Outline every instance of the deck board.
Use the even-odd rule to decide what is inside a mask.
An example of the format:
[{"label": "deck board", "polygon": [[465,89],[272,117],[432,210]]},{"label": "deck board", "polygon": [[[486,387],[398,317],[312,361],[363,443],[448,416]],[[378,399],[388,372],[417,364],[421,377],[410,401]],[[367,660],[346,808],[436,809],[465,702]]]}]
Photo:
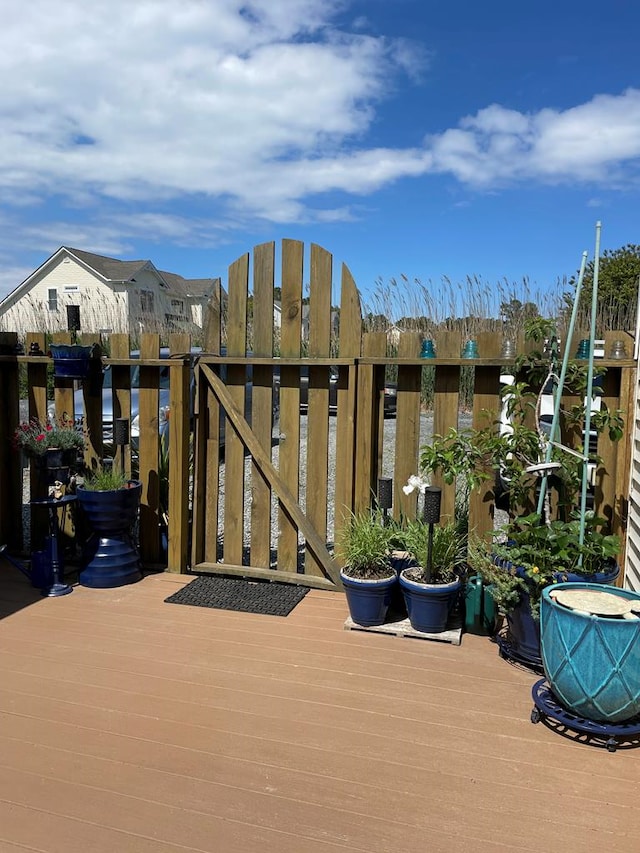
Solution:
[{"label": "deck board", "polygon": [[313,589],[286,619],[167,604],[163,600],[190,579],[168,574],[150,575],[138,584],[114,590],[75,588],[72,596],[41,600],[23,578],[2,565],[0,576],[0,851],[104,851],[322,853],[347,850],[374,853],[561,850],[568,853],[600,848],[622,853],[635,849],[640,823],[640,750],[620,750],[614,754],[565,739],[543,726],[530,724],[530,689],[536,677],[501,660],[489,639],[464,634],[461,646],[343,630],[347,612],[343,595]]}]

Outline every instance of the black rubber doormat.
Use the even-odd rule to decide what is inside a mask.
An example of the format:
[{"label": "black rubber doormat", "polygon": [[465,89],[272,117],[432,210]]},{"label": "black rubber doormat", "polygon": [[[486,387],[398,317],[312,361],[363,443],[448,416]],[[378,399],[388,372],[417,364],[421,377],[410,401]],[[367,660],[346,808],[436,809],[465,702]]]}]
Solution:
[{"label": "black rubber doormat", "polygon": [[164,602],[276,616],[287,616],[304,597],[309,590],[305,587],[285,583],[266,581],[253,581],[237,578],[229,578],[214,576],[198,576],[185,587],[168,597]]}]

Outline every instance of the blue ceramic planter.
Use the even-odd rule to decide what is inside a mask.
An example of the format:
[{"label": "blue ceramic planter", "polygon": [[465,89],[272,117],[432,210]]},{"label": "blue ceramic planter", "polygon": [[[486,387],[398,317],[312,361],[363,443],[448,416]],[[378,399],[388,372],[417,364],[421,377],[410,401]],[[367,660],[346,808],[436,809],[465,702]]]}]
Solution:
[{"label": "blue ceramic planter", "polygon": [[59,344],[57,345],[51,344],[50,349],[53,360],[54,370],[55,377],[70,379],[82,379],[88,376],[90,363],[90,359],[93,348],[92,346],[73,345]]},{"label": "blue ceramic planter", "polygon": [[143,485],[137,481],[131,483],[129,488],[107,491],[94,491],[79,487],[77,491],[78,501],[91,528],[92,532],[83,549],[82,564],[79,581],[82,586],[98,588],[112,588],[135,582],[142,578],[139,558],[129,533],[137,515]]},{"label": "blue ceramic planter", "polygon": [[406,570],[400,574],[399,582],[404,595],[407,612],[411,626],[414,630],[426,633],[440,633],[446,630],[450,614],[460,594],[462,583],[459,579],[447,584],[424,584],[413,581],[406,577]]},{"label": "blue ceramic planter", "polygon": [[[551,689],[557,698],[567,709],[584,718],[596,722],[622,723],[640,713],[640,620],[598,616],[573,610],[555,602],[549,593],[563,588],[582,589],[599,589],[598,585],[583,583],[567,583],[545,588],[541,603],[541,646],[545,673]],[[607,592],[638,603],[640,609],[640,594],[611,586]]]},{"label": "blue ceramic planter", "polygon": [[397,584],[397,577],[395,573],[390,577],[380,580],[369,580],[349,577],[341,571],[340,575],[345,591],[351,617],[354,622],[364,627],[370,627],[384,623],[390,603],[393,589]]},{"label": "blue ceramic planter", "polygon": [[[506,614],[512,652],[516,658],[535,667],[541,667],[543,663],[541,652],[540,621],[532,616],[528,593],[522,592],[519,604],[510,612]],[[619,566],[612,563],[611,567],[605,571],[599,572],[589,576],[589,582],[597,585],[614,583],[619,574]],[[575,573],[557,573],[557,581],[585,582],[585,577]],[[513,564],[507,561],[496,558],[495,563],[508,571],[513,568]],[[516,567],[516,572],[519,577],[526,578],[524,572],[520,567]]]}]

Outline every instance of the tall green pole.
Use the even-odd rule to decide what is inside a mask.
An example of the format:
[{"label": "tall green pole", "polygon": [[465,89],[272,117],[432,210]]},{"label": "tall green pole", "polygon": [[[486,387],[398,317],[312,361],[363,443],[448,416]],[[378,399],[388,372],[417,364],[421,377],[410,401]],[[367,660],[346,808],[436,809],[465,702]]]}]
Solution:
[{"label": "tall green pole", "polygon": [[[544,462],[550,463],[553,447],[552,442],[556,441],[560,415],[562,397],[570,355],[570,347],[573,336],[577,315],[582,286],[588,254],[586,250],[582,254],[581,264],[575,292],[569,326],[567,331],[560,376],[554,394],[554,412],[550,430],[549,441],[546,446]],[[537,515],[541,518],[547,489],[548,473],[545,473],[541,481],[537,510]]]},{"label": "tall green pole", "polygon": [[[601,224],[599,220],[596,224],[596,233],[594,267],[591,309],[591,324],[589,340],[589,352],[584,433],[585,441],[584,455],[588,456],[591,419],[591,404],[593,392],[594,350],[596,327],[598,287],[600,248]],[[579,540],[581,547],[584,543],[585,533],[586,502],[588,483],[588,473],[589,467],[587,461],[583,461],[580,515],[580,535]],[[580,556],[580,565],[583,560]]]}]

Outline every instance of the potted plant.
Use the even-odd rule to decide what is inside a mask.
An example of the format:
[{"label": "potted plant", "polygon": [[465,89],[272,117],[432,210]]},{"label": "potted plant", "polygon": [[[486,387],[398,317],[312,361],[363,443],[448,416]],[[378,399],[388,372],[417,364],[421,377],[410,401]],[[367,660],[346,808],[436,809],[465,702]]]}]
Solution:
[{"label": "potted plant", "polygon": [[397,574],[390,561],[391,528],[385,525],[381,511],[372,510],[363,513],[350,515],[341,531],[338,544],[340,553],[345,564],[340,574],[345,591],[351,617],[356,624],[366,627],[384,624],[391,599],[392,591],[397,582]]},{"label": "potted plant", "polygon": [[506,616],[509,630],[509,639],[515,656],[535,666],[541,666],[539,614],[542,591],[546,587],[557,583],[583,581],[599,584],[609,584],[614,582],[619,573],[616,557],[620,546],[619,537],[605,533],[606,520],[588,512],[584,520],[584,533],[581,542],[580,529],[581,523],[576,513],[568,522],[558,519],[544,523],[536,513],[513,520],[503,528],[501,539],[490,542],[473,539],[469,551],[469,563],[489,587],[497,605]]},{"label": "potted plant", "polygon": [[139,558],[131,536],[131,530],[137,518],[142,488],[142,482],[128,479],[124,474],[112,468],[103,468],[88,476],[82,485],[78,485],[76,494],[83,515],[91,532],[83,549],[81,571],[78,579],[82,585],[102,588],[119,586],[140,580],[142,576]]},{"label": "potted plant", "polygon": [[38,470],[42,472],[49,484],[56,482],[69,483],[70,468],[77,462],[78,453],[84,449],[84,438],[82,433],[74,428],[74,424],[63,420],[53,420],[41,421],[36,418],[22,423],[15,429],[13,436],[13,446],[23,452],[28,458],[33,459]]},{"label": "potted plant", "polygon": [[[614,558],[619,546],[617,537],[608,535],[605,520],[576,510],[582,482],[584,465],[599,461],[593,452],[583,457],[581,448],[569,453],[560,442],[548,442],[551,424],[540,418],[541,398],[549,395],[557,354],[556,338],[551,323],[538,318],[528,326],[527,334],[535,341],[544,338],[550,343],[517,359],[513,382],[503,387],[501,416],[478,429],[452,430],[421,449],[422,472],[441,474],[446,483],[457,483],[463,492],[489,482],[495,482],[494,498],[500,489],[506,490],[509,522],[485,543],[472,536],[468,563],[490,590],[508,621],[508,648],[515,658],[541,667],[538,615],[540,591],[546,584],[585,576],[591,581],[610,583],[618,573]],[[602,409],[591,413],[591,426],[598,432],[607,430],[612,441],[622,436],[621,413]],[[584,399],[586,378],[584,366],[569,362],[565,388],[580,399]],[[578,433],[585,415],[584,404],[562,410],[565,429]],[[552,513],[549,497],[551,484],[558,494],[557,506]]]},{"label": "potted plant", "polygon": [[426,633],[440,633],[447,628],[452,610],[459,601],[466,564],[467,544],[466,517],[440,525],[440,509],[441,489],[427,485],[420,477],[412,476],[404,490],[408,493],[418,487],[424,496],[424,510],[422,519],[412,519],[403,521],[397,538],[401,539],[406,550],[413,559],[414,564],[400,571],[399,580],[406,606],[408,618],[414,630]]},{"label": "potted plant", "polygon": [[540,616],[544,669],[551,690],[564,707],[583,719],[608,724],[622,724],[640,714],[640,675],[637,655],[632,653],[637,644],[640,621],[640,594],[615,587],[605,588],[584,582],[571,582],[545,588],[542,593]]}]

